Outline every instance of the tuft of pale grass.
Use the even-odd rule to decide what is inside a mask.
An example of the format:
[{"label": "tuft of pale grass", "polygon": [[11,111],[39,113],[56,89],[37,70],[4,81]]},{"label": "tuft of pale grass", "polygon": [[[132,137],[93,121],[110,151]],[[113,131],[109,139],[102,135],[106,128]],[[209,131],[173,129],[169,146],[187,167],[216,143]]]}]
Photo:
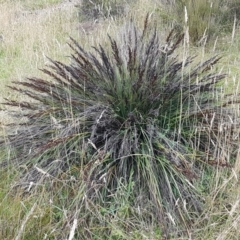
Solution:
[{"label": "tuft of pale grass", "polygon": [[[240,153],[239,149],[236,155],[235,163],[230,171],[226,169],[217,167],[216,168],[214,173],[207,172],[206,168],[205,178],[204,175],[202,181],[209,186],[208,189],[207,194],[202,193],[205,197],[205,202],[204,211],[197,219],[192,230],[192,236],[196,239],[216,239],[221,240],[234,239],[238,239],[240,235],[239,226],[240,198],[239,178],[240,164]],[[227,148],[227,145],[223,146]]]},{"label": "tuft of pale grass", "polygon": [[16,240],[20,240],[22,237],[22,235],[24,231],[25,226],[27,222],[31,216],[34,212],[37,205],[35,202],[34,204],[28,213],[23,220],[20,228],[15,239]]},{"label": "tuft of pale grass", "polygon": [[[1,84],[0,89],[1,91],[0,102],[3,102],[5,98],[16,100],[22,97],[13,93],[6,87],[14,80],[22,81],[26,76],[33,75],[37,69],[49,63],[48,57],[57,58],[66,61],[66,56],[71,55],[67,44],[70,36],[82,42],[84,47],[89,48],[94,45],[98,44],[99,39],[106,35],[104,31],[114,31],[115,27],[114,21],[109,20],[108,22],[99,24],[97,28],[87,33],[79,27],[78,16],[78,12],[74,3],[55,8],[50,6],[46,9],[29,10],[29,4],[31,5],[32,1],[4,1],[0,6],[2,13],[0,17],[1,26],[0,27],[0,78]],[[11,123],[11,119],[6,115],[6,110],[0,112],[0,123]],[[45,2],[43,1],[35,1],[38,2]]]},{"label": "tuft of pale grass", "polygon": [[[1,24],[1,28],[0,30],[2,39],[0,44],[1,54],[0,68],[2,69],[0,77],[2,83],[1,87],[13,79],[22,79],[27,73],[32,73],[43,64],[47,61],[46,55],[52,55],[59,56],[63,54],[63,52],[67,53],[64,46],[68,35],[74,34],[74,7],[60,10],[50,10],[42,13],[41,11],[34,12],[25,11],[21,2],[8,2],[0,4],[3,12],[0,17]],[[6,92],[1,97],[7,96],[12,93]]]},{"label": "tuft of pale grass", "polygon": [[23,2],[23,6],[25,6],[25,8],[29,10],[44,9],[57,6],[61,4],[62,3],[66,2],[68,1],[60,0],[39,0],[35,1],[27,0],[23,0],[25,1],[21,1]]}]

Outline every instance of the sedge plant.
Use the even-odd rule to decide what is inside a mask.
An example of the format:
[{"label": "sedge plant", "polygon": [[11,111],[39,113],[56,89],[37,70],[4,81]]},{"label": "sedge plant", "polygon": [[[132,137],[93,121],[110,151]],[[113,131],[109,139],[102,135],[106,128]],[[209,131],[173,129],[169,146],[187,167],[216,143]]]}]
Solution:
[{"label": "sedge plant", "polygon": [[[238,103],[229,95],[223,97],[221,83],[225,78],[225,74],[214,71],[214,66],[220,59],[217,55],[195,65],[193,56],[181,61],[178,54],[184,35],[171,32],[165,41],[161,40],[155,27],[151,27],[146,16],[143,30],[138,29],[131,20],[125,27],[124,34],[119,34],[118,41],[109,36],[110,50],[101,46],[94,46],[91,51],[86,51],[76,40],[71,39],[69,45],[73,52],[70,64],[65,64],[51,59],[50,65],[42,70],[49,78],[45,79],[33,77],[21,82],[15,82],[9,88],[29,98],[25,101],[6,100],[5,105],[12,107],[11,115],[17,119],[24,118],[22,122],[17,121],[9,127],[15,131],[8,134],[0,147],[10,149],[11,155],[9,162],[14,164],[20,171],[20,185],[29,191],[40,182],[44,183],[52,178],[56,178],[73,167],[78,167],[80,173],[77,178],[80,184],[78,197],[70,204],[79,214],[79,219],[86,218],[86,227],[103,226],[106,236],[110,233],[108,223],[117,218],[127,219],[138,216],[146,222],[155,222],[167,237],[170,232],[175,236],[191,226],[191,219],[202,211],[203,200],[195,185],[202,173],[204,164],[230,166],[229,159],[222,162],[215,160],[223,151],[222,147],[227,135],[231,139],[235,120],[231,115],[231,106]],[[80,237],[85,238],[80,227],[77,231]],[[131,231],[132,224],[123,229]],[[8,163],[2,162],[2,166]]]}]

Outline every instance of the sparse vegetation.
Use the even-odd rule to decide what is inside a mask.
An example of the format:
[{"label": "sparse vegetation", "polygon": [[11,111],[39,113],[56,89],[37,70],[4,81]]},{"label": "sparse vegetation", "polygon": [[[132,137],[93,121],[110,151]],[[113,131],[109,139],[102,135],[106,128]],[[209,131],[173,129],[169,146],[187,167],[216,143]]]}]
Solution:
[{"label": "sparse vegetation", "polygon": [[118,0],[99,0],[95,1],[88,0],[84,1],[83,1],[79,8],[80,12],[80,19],[83,20],[96,20],[100,18],[107,18],[119,16],[126,14],[127,8],[127,4],[134,1],[135,0],[124,0],[126,1]]},{"label": "sparse vegetation", "polygon": [[[159,2],[146,7],[146,1],[138,0],[131,8],[132,19],[119,27],[113,18],[104,17],[97,29],[79,34],[78,21],[79,8],[72,8],[70,13],[64,9],[47,13],[48,18],[38,18],[34,25],[24,20],[31,15],[21,15],[20,2],[13,7],[11,1],[0,4],[8,10],[10,5],[13,12],[3,11],[2,19],[9,19],[10,24],[1,29],[2,38],[1,65],[4,69],[0,76],[10,88],[3,87],[5,100],[2,113],[1,175],[0,184],[0,238],[7,239],[202,239],[233,239],[240,236],[237,226],[239,221],[238,180],[239,169],[238,132],[238,58],[236,54],[238,30],[237,24],[232,34],[215,42],[212,51],[209,45],[207,50],[201,47],[192,49],[187,43],[186,35],[170,31],[166,24],[168,35],[155,25],[159,21]],[[143,21],[137,21],[151,11],[150,17]],[[41,68],[47,63],[47,67],[35,74],[37,67]],[[10,26],[17,30],[11,38]],[[11,55],[12,64],[5,65]],[[46,55],[56,59],[51,61]],[[70,41],[68,34],[74,37]],[[39,29],[42,34],[38,37]]]}]

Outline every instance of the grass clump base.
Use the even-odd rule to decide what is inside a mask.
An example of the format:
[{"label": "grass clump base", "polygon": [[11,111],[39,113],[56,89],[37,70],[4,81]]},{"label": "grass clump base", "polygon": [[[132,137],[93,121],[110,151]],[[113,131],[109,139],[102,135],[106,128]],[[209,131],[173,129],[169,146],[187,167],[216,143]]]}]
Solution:
[{"label": "grass clump base", "polygon": [[[4,104],[13,106],[12,115],[18,119],[24,117],[26,122],[11,125],[16,131],[6,137],[1,146],[11,149],[10,162],[15,164],[21,175],[18,183],[26,192],[43,190],[50,193],[57,189],[61,189],[61,197],[57,193],[51,200],[54,204],[53,208],[61,209],[61,214],[53,216],[53,221],[61,222],[64,238],[73,233],[80,239],[97,239],[98,235],[115,239],[129,239],[128,233],[137,234],[136,230],[147,229],[151,226],[157,226],[154,232],[166,238],[186,235],[191,227],[192,221],[203,209],[203,199],[196,186],[206,164],[230,167],[231,154],[235,146],[223,148],[232,137],[236,123],[230,107],[238,102],[232,95],[224,96],[220,83],[226,75],[214,72],[214,65],[221,59],[216,56],[195,65],[193,56],[181,60],[176,54],[181,45],[184,35],[175,35],[172,30],[165,42],[161,40],[155,28],[151,28],[147,16],[142,30],[137,29],[132,21],[125,26],[125,32],[119,36],[119,42],[109,36],[109,51],[101,46],[93,47],[93,52],[85,51],[73,38],[69,44],[73,51],[70,65],[52,60],[48,67],[42,70],[51,79],[30,78],[22,82],[17,82],[10,88],[28,96],[29,101],[8,101]],[[145,225],[138,225],[134,219],[141,219]]]}]

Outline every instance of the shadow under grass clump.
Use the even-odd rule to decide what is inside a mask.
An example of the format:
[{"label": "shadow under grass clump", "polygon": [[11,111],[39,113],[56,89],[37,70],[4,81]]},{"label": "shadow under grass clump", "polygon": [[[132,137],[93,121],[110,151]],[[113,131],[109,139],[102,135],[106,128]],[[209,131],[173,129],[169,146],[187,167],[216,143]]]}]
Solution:
[{"label": "shadow under grass clump", "polygon": [[[158,224],[166,236],[171,232],[174,236],[190,226],[190,222],[202,209],[202,199],[194,184],[200,175],[204,164],[230,166],[228,157],[221,162],[215,160],[220,156],[224,156],[230,153],[234,146],[223,147],[232,136],[234,118],[230,123],[231,109],[229,105],[237,103],[229,95],[222,98],[220,82],[226,75],[212,71],[219,59],[217,55],[194,66],[192,57],[182,60],[173,55],[180,46],[184,35],[175,35],[172,31],[164,42],[160,39],[156,30],[149,27],[147,16],[142,31],[136,28],[132,21],[126,25],[125,33],[117,41],[109,37],[111,47],[109,51],[100,46],[94,47],[92,52],[85,51],[73,38],[69,46],[73,49],[70,65],[52,60],[50,66],[42,70],[51,79],[30,78],[23,82],[17,82],[10,88],[28,97],[31,101],[8,101],[4,104],[14,107],[12,112],[15,118],[24,117],[28,120],[20,125],[18,121],[10,127],[16,127],[16,133],[8,136],[6,141],[2,142],[1,147],[7,147],[13,152],[11,161],[21,171],[21,180],[19,184],[30,190],[33,186],[58,177],[61,173],[68,172],[73,167],[80,169],[78,177],[80,198],[72,201],[69,208],[86,217],[85,228],[89,228],[88,235],[104,222],[107,235],[109,230],[108,224],[118,218],[127,219],[133,217]],[[126,233],[137,227],[130,223],[125,229]],[[77,231],[80,237],[86,237],[80,227]],[[20,169],[21,164],[25,164],[24,172]]]}]

